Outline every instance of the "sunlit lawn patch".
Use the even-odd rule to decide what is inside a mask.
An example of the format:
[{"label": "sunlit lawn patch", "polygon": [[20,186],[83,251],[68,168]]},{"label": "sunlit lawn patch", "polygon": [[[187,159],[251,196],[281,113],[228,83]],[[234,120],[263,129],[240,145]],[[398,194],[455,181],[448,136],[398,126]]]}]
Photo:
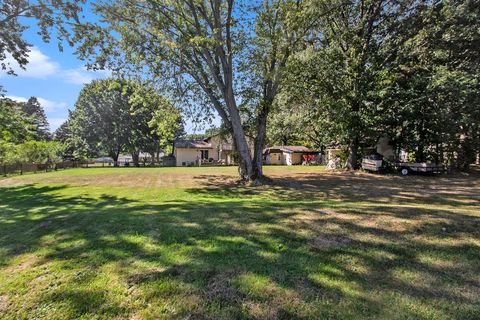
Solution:
[{"label": "sunlit lawn patch", "polygon": [[0,318],[87,319],[256,318],[260,319],[293,318],[375,318],[478,319],[480,312],[480,186],[478,176],[406,177],[359,174],[331,174],[318,167],[267,167],[265,172],[275,180],[273,186],[245,187],[235,184],[236,168],[222,168],[187,168],[143,169],[129,168],[79,169],[9,178],[0,181]]}]

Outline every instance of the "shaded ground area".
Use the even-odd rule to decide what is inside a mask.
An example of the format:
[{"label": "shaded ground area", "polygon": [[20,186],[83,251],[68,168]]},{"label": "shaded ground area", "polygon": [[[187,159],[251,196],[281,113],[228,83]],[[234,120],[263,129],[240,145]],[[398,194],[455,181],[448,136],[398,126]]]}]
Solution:
[{"label": "shaded ground area", "polygon": [[185,319],[315,319],[319,318],[444,319],[478,319],[480,308],[480,183],[479,175],[430,177],[416,176],[402,177],[361,174],[327,173],[320,168],[297,167],[284,169],[276,167],[265,170],[274,180],[273,185],[252,188],[235,185],[235,168],[115,169],[83,169],[0,180],[0,316],[6,319],[28,318],[55,319]]}]

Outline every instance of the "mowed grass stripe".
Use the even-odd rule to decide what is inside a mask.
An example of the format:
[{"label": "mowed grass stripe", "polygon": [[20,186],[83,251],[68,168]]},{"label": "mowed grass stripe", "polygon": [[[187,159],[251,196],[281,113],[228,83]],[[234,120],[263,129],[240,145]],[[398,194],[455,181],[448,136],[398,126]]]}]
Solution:
[{"label": "mowed grass stripe", "polygon": [[478,176],[407,177],[328,173],[321,167],[268,167],[264,170],[274,180],[272,185],[249,187],[236,184],[236,168],[112,168],[78,169],[0,179],[0,315],[6,319],[30,318],[45,319],[162,319],[182,318],[307,319],[328,318],[355,319],[370,318],[476,319],[480,313],[480,265],[480,211],[478,195],[480,191]]}]

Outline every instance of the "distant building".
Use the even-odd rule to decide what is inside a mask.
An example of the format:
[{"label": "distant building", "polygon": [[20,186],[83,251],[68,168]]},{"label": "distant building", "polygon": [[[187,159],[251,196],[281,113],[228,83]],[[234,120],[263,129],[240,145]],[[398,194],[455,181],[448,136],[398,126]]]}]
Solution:
[{"label": "distant building", "polygon": [[[128,154],[120,154],[118,158],[118,164],[120,165],[127,164],[125,163],[133,164],[133,159],[132,155]],[[152,157],[150,153],[143,152],[139,152],[139,163],[143,163],[144,162],[148,163],[152,162]],[[96,162],[98,162],[113,163],[113,159],[110,157],[100,157],[95,159]],[[164,156],[164,152],[162,151],[158,153],[160,158]]]},{"label": "distant building", "polygon": [[319,152],[311,149],[304,146],[273,146],[264,150],[265,163],[271,165],[298,165],[303,163],[305,159],[318,156]]},{"label": "distant building", "polygon": [[[174,144],[174,155],[176,159],[176,166],[187,166],[215,164],[220,165],[234,165],[235,163],[234,155],[235,151],[233,146],[232,139],[223,137],[219,134],[199,140],[177,140]],[[253,139],[249,138],[247,140],[251,149],[253,155]]]}]

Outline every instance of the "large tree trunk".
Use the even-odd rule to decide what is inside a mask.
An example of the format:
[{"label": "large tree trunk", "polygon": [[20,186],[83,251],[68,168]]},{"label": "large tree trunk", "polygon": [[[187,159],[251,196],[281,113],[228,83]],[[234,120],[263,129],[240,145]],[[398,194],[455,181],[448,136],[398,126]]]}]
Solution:
[{"label": "large tree trunk", "polygon": [[150,151],[149,153],[151,157],[151,164],[153,165],[155,163],[155,159],[156,153],[155,151]]},{"label": "large tree trunk", "polygon": [[271,106],[273,102],[273,99],[269,99],[264,102],[261,108],[260,112],[258,116],[257,127],[257,134],[255,138],[254,146],[253,167],[253,175],[254,179],[261,179],[263,176],[263,150],[265,142],[266,136],[267,117]]},{"label": "large tree trunk", "polygon": [[116,167],[118,167],[118,161],[119,153],[111,153],[109,156],[111,157],[113,161],[113,165]]},{"label": "large tree trunk", "polygon": [[358,138],[355,138],[350,141],[348,148],[348,152],[347,167],[350,170],[354,170],[358,169],[358,156],[359,142]]},{"label": "large tree trunk", "polygon": [[424,162],[425,160],[425,151],[424,147],[422,143],[419,144],[415,153],[415,161],[418,162]]},{"label": "large tree trunk", "polygon": [[254,180],[253,171],[252,160],[244,129],[243,128],[239,112],[234,99],[233,95],[230,91],[231,94],[226,96],[230,99],[226,99],[229,105],[230,113],[230,121],[232,134],[239,156],[239,173],[241,180],[245,181],[249,181]]},{"label": "large tree trunk", "polygon": [[234,132],[234,136],[235,142],[239,156],[239,170],[240,178],[245,181],[249,181],[254,179],[253,175],[253,171],[252,160],[244,132],[240,134],[238,132]]},{"label": "large tree trunk", "polygon": [[132,152],[132,159],[134,166],[139,167],[139,152]]}]

